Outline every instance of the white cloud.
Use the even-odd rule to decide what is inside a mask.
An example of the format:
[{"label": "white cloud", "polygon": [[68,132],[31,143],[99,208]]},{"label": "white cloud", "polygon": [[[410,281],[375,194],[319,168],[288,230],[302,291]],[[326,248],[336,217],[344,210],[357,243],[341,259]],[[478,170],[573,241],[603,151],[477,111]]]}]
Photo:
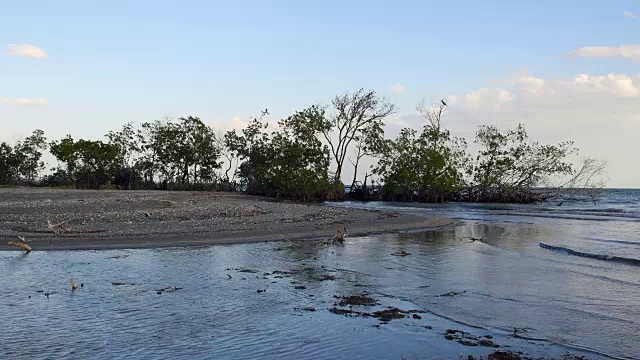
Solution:
[{"label": "white cloud", "polygon": [[462,103],[469,107],[478,109],[483,108],[492,108],[498,110],[505,105],[509,104],[513,99],[513,93],[507,90],[498,88],[480,88],[478,89],[466,94],[458,96],[453,95],[447,97],[448,101],[448,104],[453,105]]},{"label": "white cloud", "polygon": [[0,100],[5,103],[20,105],[44,105],[48,104],[48,100],[41,98],[16,98],[0,97]]},{"label": "white cloud", "polygon": [[395,84],[390,87],[390,91],[394,93],[406,93],[408,90],[409,89],[405,86],[400,84]]},{"label": "white cloud", "polygon": [[589,46],[580,48],[569,54],[575,57],[592,58],[620,58],[629,59],[637,61],[640,61],[640,44],[628,44],[630,45],[610,46]]},{"label": "white cloud", "polygon": [[[533,139],[543,143],[555,143],[566,140],[574,140],[582,156],[597,156],[609,162],[608,176],[611,180],[610,186],[631,186],[640,187],[640,168],[629,167],[628,164],[637,163],[636,157],[640,150],[640,99],[640,74],[579,74],[569,77],[539,77],[523,72],[500,81],[496,87],[473,90],[465,94],[448,96],[449,110],[443,122],[456,136],[464,136],[471,143],[478,126],[484,124],[494,124],[506,129],[517,123],[523,123]],[[420,119],[416,118],[413,125],[420,124]],[[405,122],[412,121],[406,117]],[[471,144],[471,150],[476,146]]]},{"label": "white cloud", "polygon": [[624,14],[627,16],[635,19],[640,18],[640,14],[638,13],[634,13],[630,11],[626,10],[625,9]]},{"label": "white cloud", "polygon": [[26,44],[8,44],[8,52],[10,55],[26,57],[37,58],[48,58],[47,53],[41,48],[34,45]]}]

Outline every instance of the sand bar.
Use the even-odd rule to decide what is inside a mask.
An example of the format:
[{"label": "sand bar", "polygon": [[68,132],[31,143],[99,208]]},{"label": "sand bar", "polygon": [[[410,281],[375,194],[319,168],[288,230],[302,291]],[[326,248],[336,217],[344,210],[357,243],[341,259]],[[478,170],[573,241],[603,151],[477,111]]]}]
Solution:
[{"label": "sand bar", "polygon": [[318,239],[332,237],[339,226],[345,225],[348,237],[450,226],[454,223],[450,219],[406,214],[343,208],[334,208],[318,204],[303,204],[232,193],[208,192],[119,191],[68,190],[40,188],[0,188],[0,250],[22,250],[6,244],[10,241],[19,241],[19,236],[25,238],[34,250],[69,250],[190,246],[288,240]]}]

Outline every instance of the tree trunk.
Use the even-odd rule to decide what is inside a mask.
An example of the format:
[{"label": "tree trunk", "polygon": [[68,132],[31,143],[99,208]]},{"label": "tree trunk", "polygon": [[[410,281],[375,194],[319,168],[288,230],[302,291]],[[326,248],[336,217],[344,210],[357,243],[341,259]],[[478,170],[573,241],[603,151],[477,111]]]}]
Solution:
[{"label": "tree trunk", "polygon": [[353,186],[355,183],[357,179],[357,175],[359,160],[359,158],[358,158],[355,163],[354,166],[354,173],[352,183],[351,185]]}]

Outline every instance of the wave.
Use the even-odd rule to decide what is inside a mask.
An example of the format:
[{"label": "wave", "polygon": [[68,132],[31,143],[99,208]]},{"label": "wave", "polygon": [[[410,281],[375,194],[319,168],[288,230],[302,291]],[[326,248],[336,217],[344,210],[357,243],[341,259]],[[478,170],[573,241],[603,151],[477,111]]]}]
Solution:
[{"label": "wave", "polygon": [[611,243],[627,245],[640,246],[640,242],[638,242],[619,240],[605,239],[590,237],[588,237],[584,239],[600,242]]},{"label": "wave", "polygon": [[613,262],[623,263],[629,265],[640,266],[640,259],[630,258],[615,256],[600,254],[595,254],[579,251],[573,250],[569,248],[558,246],[551,245],[540,242],[539,245],[541,248],[556,251],[567,253],[567,254],[576,256],[601,260]]}]

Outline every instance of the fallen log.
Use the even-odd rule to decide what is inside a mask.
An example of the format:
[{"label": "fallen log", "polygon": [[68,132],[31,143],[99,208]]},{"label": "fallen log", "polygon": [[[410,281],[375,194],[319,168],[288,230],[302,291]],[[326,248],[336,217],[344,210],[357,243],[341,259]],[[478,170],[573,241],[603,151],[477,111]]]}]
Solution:
[{"label": "fallen log", "polygon": [[29,254],[32,250],[32,249],[29,245],[24,242],[16,242],[10,241],[12,242],[8,242],[8,245],[21,247],[22,248],[26,251],[26,254]]}]

